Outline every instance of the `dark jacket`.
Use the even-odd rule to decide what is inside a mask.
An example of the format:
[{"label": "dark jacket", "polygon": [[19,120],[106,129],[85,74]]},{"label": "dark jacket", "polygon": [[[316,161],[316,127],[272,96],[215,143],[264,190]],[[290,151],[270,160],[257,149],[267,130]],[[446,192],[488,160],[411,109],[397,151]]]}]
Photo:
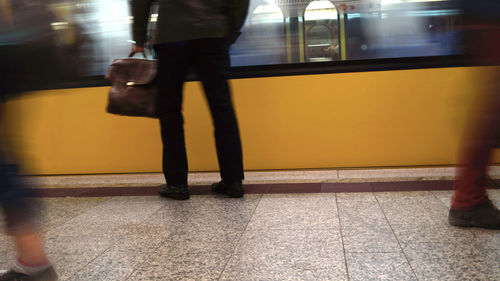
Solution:
[{"label": "dark jacket", "polygon": [[[179,41],[207,38],[213,38],[228,37],[232,42],[236,39],[244,23],[248,9],[249,4],[249,0],[159,0],[159,10],[158,21],[156,27],[156,43]],[[133,34],[134,40],[138,46],[143,46],[147,39],[147,29],[149,18],[150,10],[153,0],[132,0],[132,14],[134,19],[133,28]]]}]

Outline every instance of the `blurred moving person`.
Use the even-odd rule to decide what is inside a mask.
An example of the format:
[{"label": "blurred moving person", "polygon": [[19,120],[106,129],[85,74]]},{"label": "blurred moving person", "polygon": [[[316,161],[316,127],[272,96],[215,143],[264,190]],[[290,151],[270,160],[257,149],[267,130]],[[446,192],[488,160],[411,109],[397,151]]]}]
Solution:
[{"label": "blurred moving person", "polygon": [[[242,181],[244,177],[240,136],[236,117],[233,107],[227,75],[230,66],[229,47],[237,40],[246,17],[250,0],[160,0],[156,34],[155,50],[158,58],[158,108],[163,146],[163,170],[167,184],[160,189],[160,195],[179,200],[189,199],[189,193],[187,185],[188,169],[183,125],[182,106],[182,89],[188,70],[194,69],[203,86],[213,120],[217,153],[222,181],[212,184],[212,190],[235,198],[244,196]],[[152,0],[132,0],[134,52],[143,52],[146,41],[149,16]]]},{"label": "blurred moving person", "polygon": [[500,229],[500,212],[488,198],[486,190],[487,182],[487,167],[494,148],[500,141],[500,47],[500,0],[463,0],[464,12],[464,49],[466,57],[474,64],[487,65],[494,65],[493,70],[483,75],[480,80],[483,92],[478,94],[479,99],[476,110],[470,119],[471,121],[467,130],[459,160],[460,165],[455,183],[455,191],[451,199],[451,206],[448,219],[450,224],[455,226],[470,227],[470,226],[494,229]]},{"label": "blurred moving person", "polygon": [[[42,65],[46,63],[43,59],[39,61],[30,61],[38,56],[50,57],[51,50],[47,46],[51,43],[45,40],[50,37],[50,22],[44,20],[45,26],[40,24],[45,5],[31,1],[22,1],[0,0],[0,103],[8,98],[14,96],[29,82],[39,81],[43,75],[37,76],[33,71],[37,69],[36,65]],[[6,220],[7,233],[13,237],[16,251],[17,260],[11,270],[0,274],[0,281],[16,280],[35,281],[49,281],[58,280],[57,274],[47,256],[44,249],[42,232],[38,222],[39,208],[31,198],[31,191],[24,186],[16,175],[16,166],[6,162],[4,152],[0,154],[0,204]],[[8,147],[2,146],[3,152],[7,151]],[[33,28],[27,26],[30,21]],[[2,145],[6,143],[2,138]],[[22,10],[20,14],[15,12]],[[9,120],[2,120],[3,123]]]},{"label": "blurred moving person", "polygon": [[[15,244],[17,261],[10,271],[0,273],[0,281],[16,280],[31,281],[47,281],[58,280],[58,276],[51,263],[47,257],[43,245],[43,238],[41,229],[37,222],[37,207],[33,201],[27,197],[30,195],[28,190],[19,181],[15,174],[15,166],[7,164],[0,158],[0,203],[6,219],[7,233],[12,236]],[[1,68],[3,72],[3,62],[0,57]]]}]

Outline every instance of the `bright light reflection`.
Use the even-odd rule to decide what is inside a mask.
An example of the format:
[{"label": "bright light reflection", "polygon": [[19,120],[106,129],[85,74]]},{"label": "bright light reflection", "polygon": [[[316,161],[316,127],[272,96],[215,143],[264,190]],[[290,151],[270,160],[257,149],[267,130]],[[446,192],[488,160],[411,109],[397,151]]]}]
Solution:
[{"label": "bright light reflection", "polygon": [[280,8],[273,4],[269,4],[271,5],[261,5],[256,8],[253,14],[252,18],[252,22],[255,23],[282,22],[284,17],[282,12]]},{"label": "bright light reflection", "polygon": [[304,16],[306,21],[313,20],[325,20],[337,19],[337,14],[335,6],[329,1],[323,0],[319,1],[314,1],[309,4],[306,9]]}]

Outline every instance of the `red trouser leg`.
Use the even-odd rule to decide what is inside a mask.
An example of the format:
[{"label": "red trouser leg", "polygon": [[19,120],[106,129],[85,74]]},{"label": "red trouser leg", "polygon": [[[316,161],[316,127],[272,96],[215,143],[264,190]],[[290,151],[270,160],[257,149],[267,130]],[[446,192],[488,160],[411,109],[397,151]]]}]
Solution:
[{"label": "red trouser leg", "polygon": [[500,122],[500,73],[497,69],[482,77],[482,87],[485,87],[486,92],[479,104],[480,110],[477,110],[473,119],[472,126],[468,131],[468,135],[464,149],[460,156],[461,169],[459,169],[455,184],[455,192],[451,201],[451,208],[457,210],[466,210],[478,204],[487,199],[486,188],[486,181],[487,167],[494,147],[499,143],[498,134]]}]

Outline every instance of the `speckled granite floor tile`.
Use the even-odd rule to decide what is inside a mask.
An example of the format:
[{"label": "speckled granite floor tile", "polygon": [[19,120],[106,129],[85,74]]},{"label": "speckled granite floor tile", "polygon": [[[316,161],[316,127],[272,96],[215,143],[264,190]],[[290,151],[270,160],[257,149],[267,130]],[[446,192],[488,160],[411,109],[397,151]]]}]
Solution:
[{"label": "speckled granite floor tile", "polygon": [[[170,200],[154,196],[136,197],[43,199],[47,207],[46,229],[47,251],[63,280],[203,280],[254,280],[347,280],[344,256],[345,251],[351,280],[369,280],[372,276],[376,280],[409,280],[405,263],[399,260],[397,246],[400,244],[419,280],[500,280],[500,232],[474,228],[466,229],[449,226],[446,221],[448,209],[442,200],[451,192],[423,192],[312,194],[251,194],[242,199],[232,199],[216,195],[193,196],[187,201]],[[8,248],[7,235],[0,238],[0,265],[14,260],[12,250],[2,250]],[[490,196],[496,201],[500,193],[495,189]],[[341,240],[339,219],[342,223],[343,240]],[[378,266],[372,267],[374,260]]]},{"label": "speckled granite floor tile", "polygon": [[415,244],[410,247],[404,245],[404,251],[419,281],[420,280],[433,280],[454,281],[458,280],[462,281],[473,280],[500,280],[500,257],[497,252],[484,252],[473,246],[467,247],[454,245],[450,243],[440,244],[431,243],[429,244]]},{"label": "speckled granite floor tile", "polygon": [[248,226],[249,230],[278,229],[339,229],[338,213],[335,200],[335,194],[270,194],[263,196]]},{"label": "speckled granite floor tile", "polygon": [[188,220],[192,215],[197,214],[201,212],[200,210],[207,200],[208,196],[203,196],[197,195],[195,196],[191,196],[189,200],[184,200],[180,201],[167,199],[158,199],[163,202],[163,206],[156,212],[146,219],[143,223],[154,226],[160,226],[162,225],[174,228],[177,228]]},{"label": "speckled granite floor tile", "polygon": [[240,241],[236,250],[221,276],[221,280],[328,280],[347,280],[344,256],[339,232],[334,230],[317,230],[313,231],[303,230],[269,230],[246,232]]},{"label": "speckled granite floor tile", "polygon": [[349,277],[349,281],[383,280],[414,281],[417,280],[406,258],[400,250],[399,252],[389,253],[346,253],[346,258]]},{"label": "speckled granite floor tile", "polygon": [[475,241],[478,246],[484,249],[493,249],[500,250],[500,231],[496,230],[491,230],[476,228],[470,228],[469,230],[475,237],[474,241]]},{"label": "speckled granite floor tile", "polygon": [[6,235],[3,233],[1,233],[0,236],[0,255],[1,255],[7,252],[11,249],[12,249],[13,243],[10,237]]},{"label": "speckled granite floor tile", "polygon": [[70,219],[89,210],[94,207],[103,202],[111,198],[44,198],[39,200],[42,208],[41,211],[41,224],[43,229],[47,230],[53,227],[64,223]]},{"label": "speckled granite floor tile", "polygon": [[57,270],[61,280],[65,280],[73,275],[87,265],[91,261],[106,251],[110,247],[114,244],[114,240],[102,239],[94,236],[90,237],[82,234],[82,235],[65,240],[60,237],[52,237],[49,233],[46,240],[46,251],[48,256],[51,260]]},{"label": "speckled granite floor tile", "polygon": [[406,191],[402,192],[375,192],[374,194],[377,199],[380,202],[387,201],[408,200],[406,199],[416,200],[420,199],[425,200],[429,200],[427,199],[432,198],[433,194],[431,191],[411,191],[407,192]]},{"label": "speckled granite floor tile", "polygon": [[240,221],[241,220],[247,220],[252,215],[260,201],[262,194],[249,194],[242,198],[229,198],[225,196],[216,195],[214,196],[208,196],[206,200],[196,210],[193,214],[193,218],[212,216],[223,219]]},{"label": "speckled granite floor tile", "polygon": [[360,192],[356,193],[337,193],[337,200],[338,202],[345,201],[350,201],[348,202],[357,201],[361,201],[376,202],[374,194],[371,192]]},{"label": "speckled granite floor tile", "polygon": [[13,251],[14,250],[11,250],[0,254],[0,270],[7,270],[15,263],[16,259],[15,255]]},{"label": "speckled granite floor tile", "polygon": [[354,232],[341,235],[344,237],[344,245],[346,253],[385,253],[396,252],[401,250],[393,233],[388,231],[387,232],[377,231],[375,235],[372,229],[367,230],[362,228],[363,229],[358,229],[357,233]]},{"label": "speckled granite floor tile", "polygon": [[[109,200],[99,205],[98,207],[103,207],[107,206],[112,207],[116,207],[120,208],[124,205],[132,207],[141,205],[153,207],[162,207],[168,204],[171,204],[171,201],[175,201],[158,196],[116,196],[109,199]],[[206,200],[202,197],[199,198],[194,198],[193,201],[202,201]],[[178,202],[180,201],[174,200]],[[199,196],[194,196],[197,197]]]},{"label": "speckled granite floor tile", "polygon": [[[157,204],[162,206],[165,205],[166,200],[167,201],[172,201],[176,202],[173,200],[167,199],[160,196],[113,196],[115,197],[110,197],[110,202],[117,204],[123,203],[128,204]],[[192,201],[203,201],[204,199],[203,198],[199,198],[198,200],[196,198]],[[179,202],[183,202],[181,201],[176,201]]]},{"label": "speckled granite floor tile", "polygon": [[450,207],[450,200],[453,193],[453,191],[432,191],[433,194],[449,209]]},{"label": "speckled granite floor tile", "polygon": [[346,230],[342,229],[342,234],[346,253],[358,253],[362,252],[369,253],[382,253],[397,252],[401,250],[397,240],[392,231],[384,226],[380,227],[376,225],[370,225],[368,226],[353,228]]},{"label": "speckled granite floor tile", "polygon": [[96,227],[113,225],[117,226],[121,224],[136,223],[143,221],[162,208],[166,203],[156,197],[143,198],[139,197],[116,197],[103,202],[95,207],[75,217],[71,220],[67,222],[76,225],[92,225]]},{"label": "speckled granite floor tile", "polygon": [[475,238],[474,234],[466,229],[450,226],[447,224],[416,224],[410,221],[404,224],[391,224],[392,227],[396,236],[401,243],[439,243],[443,241],[447,241],[450,243],[467,243]]},{"label": "speckled granite floor tile", "polygon": [[99,256],[69,279],[70,281],[85,280],[125,280],[129,275],[133,273],[134,269],[140,265],[166,240],[173,230],[163,226],[146,226],[141,224],[124,226],[120,228],[117,234],[119,237],[118,242],[101,255]]},{"label": "speckled granite floor tile", "polygon": [[215,210],[217,211],[195,214],[189,218],[183,223],[178,226],[176,231],[170,238],[171,241],[180,241],[184,240],[195,241],[208,241],[213,242],[220,241],[221,243],[225,241],[237,241],[246,227],[251,218],[252,212],[249,210],[245,212],[237,212],[229,213],[219,210]]},{"label": "speckled granite floor tile", "polygon": [[375,181],[379,179],[387,180],[391,179],[395,180],[400,179],[408,179],[408,178],[416,180],[433,180],[450,179],[454,178],[455,170],[453,167],[445,167],[441,168],[415,168],[379,169],[352,169],[339,170],[339,180],[349,180],[353,181],[358,180],[366,180]]},{"label": "speckled granite floor tile", "polygon": [[[214,195],[191,195],[189,199],[187,200],[177,200],[169,198],[166,198],[158,196],[153,196],[150,198],[155,198],[159,200],[164,203],[164,206],[171,206],[169,205],[175,206],[179,205],[186,206],[191,206],[196,207],[202,205]],[[122,198],[126,198],[128,197],[124,197]]]},{"label": "speckled granite floor tile", "polygon": [[218,210],[230,212],[236,211],[253,210],[263,196],[260,194],[248,194],[241,198],[228,198],[227,196],[219,195],[213,195],[205,196],[205,200],[203,202],[200,206],[201,209],[205,210]]},{"label": "speckled granite floor tile", "polygon": [[245,173],[245,182],[250,183],[296,183],[294,182],[303,183],[326,182],[331,181],[337,181],[338,177],[337,170],[309,170],[307,171],[253,171]]},{"label": "speckled granite floor tile", "polygon": [[453,243],[445,240],[440,242],[414,243],[402,243],[402,248],[405,253],[420,253],[418,252],[429,253],[435,251],[435,252],[454,253],[460,253],[461,255],[482,256],[486,256],[493,253],[499,253],[500,250],[489,248],[485,248],[479,247],[476,240],[471,240],[467,243]]},{"label": "speckled granite floor tile", "polygon": [[234,249],[236,243],[218,243],[187,241],[171,242],[164,244],[149,257],[127,280],[166,280],[178,281],[181,280],[205,280],[209,281],[218,279],[223,269],[230,257]]},{"label": "speckled granite floor tile", "polygon": [[346,252],[397,252],[401,251],[393,232],[386,219],[380,207],[376,201],[339,201],[338,203],[341,222],[341,228],[344,241],[344,245]]},{"label": "speckled granite floor tile", "polygon": [[164,204],[162,208],[167,209],[165,208],[176,209],[196,209],[200,207],[205,205],[208,199],[209,201],[212,196],[210,195],[191,195],[189,199],[187,200],[176,200],[168,198],[154,196],[154,197],[151,198],[155,198]]},{"label": "speckled granite floor tile", "polygon": [[[230,241],[237,240],[247,225],[259,202],[261,195],[248,195],[243,198],[236,199],[217,196],[213,196],[207,197],[203,204],[198,206],[190,212],[190,216],[181,223],[176,223],[176,232],[170,238],[171,241],[187,240],[196,241]],[[154,217],[158,217],[159,214],[155,214]]]},{"label": "speckled granite floor tile", "polygon": [[338,208],[341,221],[343,227],[349,227],[351,226],[356,227],[360,225],[362,226],[364,225],[376,223],[385,223],[389,228],[389,226],[382,210],[379,205],[376,201],[338,201]]},{"label": "speckled granite floor tile", "polygon": [[162,207],[162,203],[156,199],[152,200],[147,198],[142,198],[138,197],[127,200],[123,198],[112,198],[102,202],[94,207],[56,227],[49,230],[46,235],[46,246],[48,255],[56,266],[62,281],[72,276],[97,257],[104,253],[110,247],[120,240],[120,227],[140,223],[145,220],[155,212]]},{"label": "speckled granite floor tile", "polygon": [[386,217],[391,225],[403,225],[405,224],[418,226],[419,225],[432,225],[436,224],[440,225],[447,224],[447,217],[449,211],[444,204],[431,193],[427,193],[423,195],[411,197],[412,196],[398,196],[401,194],[397,194],[392,201],[386,194],[378,195],[380,194],[375,194]]},{"label": "speckled granite floor tile", "polygon": [[92,175],[73,175],[51,176],[34,176],[26,177],[25,180],[32,186],[37,187],[41,186],[46,187],[91,187],[114,186],[118,187],[123,186],[154,186],[164,184],[165,180],[162,173],[149,173],[145,174],[124,174]]},{"label": "speckled granite floor tile", "polygon": [[434,197],[416,195],[415,197],[403,197],[397,196],[393,201],[387,200],[379,200],[381,206],[397,238],[403,243],[420,243],[448,241],[458,243],[469,241],[474,238],[472,232],[461,228],[450,226],[447,221],[448,209],[439,200]]},{"label": "speckled granite floor tile", "polygon": [[418,192],[413,196],[397,192],[392,199],[391,195],[384,193],[380,194],[376,193],[375,195],[390,224],[403,224],[407,223],[416,224],[447,224],[448,208],[430,192],[426,192],[422,193]]},{"label": "speckled granite floor tile", "polygon": [[172,208],[168,207],[169,208],[162,208],[160,209],[145,220],[143,223],[153,226],[166,226],[173,227],[177,228],[188,220],[192,215],[197,212],[195,208],[185,207]]}]

